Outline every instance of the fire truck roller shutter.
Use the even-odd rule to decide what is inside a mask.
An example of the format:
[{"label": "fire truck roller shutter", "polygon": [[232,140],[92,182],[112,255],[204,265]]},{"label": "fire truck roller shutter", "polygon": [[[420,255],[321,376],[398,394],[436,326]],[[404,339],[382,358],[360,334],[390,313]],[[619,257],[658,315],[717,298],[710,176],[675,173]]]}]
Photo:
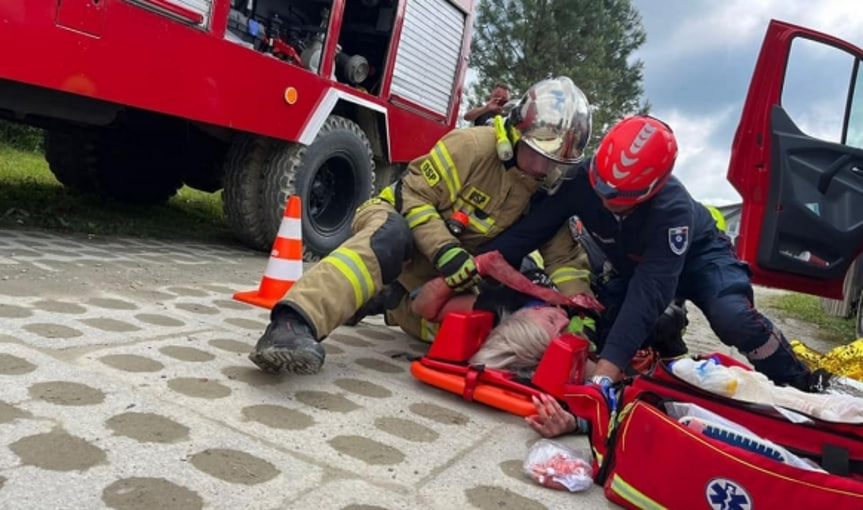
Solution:
[{"label": "fire truck roller shutter", "polygon": [[356,208],[372,195],[375,180],[373,155],[369,139],[357,123],[344,117],[329,115],[311,144],[278,143],[264,170],[262,203],[263,226],[272,240],[278,230],[288,196],[296,193],[302,200],[302,230],[304,261],[317,261],[337,247],[351,235],[351,224]]}]

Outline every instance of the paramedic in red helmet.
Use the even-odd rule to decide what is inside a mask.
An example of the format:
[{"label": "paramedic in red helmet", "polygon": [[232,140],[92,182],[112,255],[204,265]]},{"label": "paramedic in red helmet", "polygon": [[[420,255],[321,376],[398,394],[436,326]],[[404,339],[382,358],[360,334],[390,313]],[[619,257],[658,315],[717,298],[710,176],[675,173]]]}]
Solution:
[{"label": "paramedic in red helmet", "polygon": [[730,241],[718,228],[709,211],[692,198],[681,182],[671,175],[678,149],[674,134],[666,124],[650,116],[632,116],[619,122],[602,139],[593,157],[570,171],[574,178],[564,182],[557,194],[543,198],[525,218],[483,248],[499,250],[509,260],[517,260],[532,246],[539,245],[572,216],[576,214],[613,266],[614,275],[599,292],[598,298],[607,308],[599,323],[599,360],[593,382],[604,385],[619,380],[636,351],[649,345],[652,329],[667,306],[675,298],[691,300],[703,312],[719,339],[743,353],[756,369],[778,384],[794,386],[805,391],[818,391],[824,383],[821,372],[812,373],[795,355],[781,331],[753,307],[753,293],[748,265],[736,258]]}]

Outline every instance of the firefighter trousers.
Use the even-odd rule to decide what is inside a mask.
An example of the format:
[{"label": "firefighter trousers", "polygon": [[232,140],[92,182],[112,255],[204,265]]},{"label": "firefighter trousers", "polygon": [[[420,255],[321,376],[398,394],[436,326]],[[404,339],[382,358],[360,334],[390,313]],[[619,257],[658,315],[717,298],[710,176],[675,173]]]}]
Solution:
[{"label": "firefighter trousers", "polygon": [[[281,302],[274,307],[271,314],[272,321],[288,309],[300,314],[313,329],[317,339],[321,340],[353,316],[358,309],[387,285],[398,280],[409,292],[439,275],[429,260],[414,250],[412,234],[405,219],[388,203],[378,198],[372,198],[357,210],[352,225],[353,235],[304,274],[291,288]],[[424,332],[428,327],[424,321],[410,312],[410,295],[406,292],[397,308],[387,311],[387,323],[400,326],[408,333],[419,338],[426,337],[432,333]]]}]

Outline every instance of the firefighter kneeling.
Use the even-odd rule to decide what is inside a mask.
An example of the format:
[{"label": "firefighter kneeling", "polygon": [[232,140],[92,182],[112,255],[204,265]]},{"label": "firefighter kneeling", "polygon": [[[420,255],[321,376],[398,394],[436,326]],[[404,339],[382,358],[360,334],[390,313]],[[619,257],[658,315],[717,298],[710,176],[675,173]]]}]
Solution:
[{"label": "firefighter kneeling", "polygon": [[[469,291],[480,281],[472,255],[480,245],[509,227],[526,212],[532,196],[541,189],[553,194],[563,177],[563,168],[580,161],[591,131],[591,117],[587,98],[569,78],[561,77],[540,81],[530,88],[506,118],[498,117],[494,126],[453,130],[442,138],[427,155],[411,162],[407,174],[357,210],[352,227],[354,235],[300,278],[271,312],[271,321],[249,357],[259,368],[272,373],[288,372],[309,374],[319,372],[326,354],[319,342],[357,313],[361,307],[386,287],[391,293],[386,317],[388,324],[397,324],[410,334],[431,342],[434,336],[433,326],[410,312],[410,293],[441,274],[449,286],[458,292]],[[552,280],[566,296],[590,291],[589,266],[586,255],[564,227],[540,249]],[[467,220],[462,231],[448,228],[446,222],[454,213]]]}]

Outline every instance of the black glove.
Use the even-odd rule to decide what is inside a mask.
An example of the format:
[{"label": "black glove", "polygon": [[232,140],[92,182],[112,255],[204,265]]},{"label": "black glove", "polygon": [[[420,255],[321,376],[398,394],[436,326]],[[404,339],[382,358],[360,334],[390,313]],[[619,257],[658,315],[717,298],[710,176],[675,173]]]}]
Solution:
[{"label": "black glove", "polygon": [[442,248],[434,258],[434,264],[444,277],[446,284],[456,292],[460,292],[471,288],[480,282],[482,279],[478,272],[473,258],[465,249],[460,246],[454,245]]},{"label": "black glove", "polygon": [[533,283],[537,285],[551,289],[557,290],[557,288],[553,282],[543,269],[535,268],[523,272],[523,275],[529,279]]},{"label": "black glove", "polygon": [[684,304],[680,304],[672,302],[666,309],[656,322],[652,331],[652,338],[649,339],[650,344],[659,354],[662,358],[672,358],[681,356],[687,354],[688,350],[683,338],[685,330],[689,322],[687,316],[687,311]]}]

